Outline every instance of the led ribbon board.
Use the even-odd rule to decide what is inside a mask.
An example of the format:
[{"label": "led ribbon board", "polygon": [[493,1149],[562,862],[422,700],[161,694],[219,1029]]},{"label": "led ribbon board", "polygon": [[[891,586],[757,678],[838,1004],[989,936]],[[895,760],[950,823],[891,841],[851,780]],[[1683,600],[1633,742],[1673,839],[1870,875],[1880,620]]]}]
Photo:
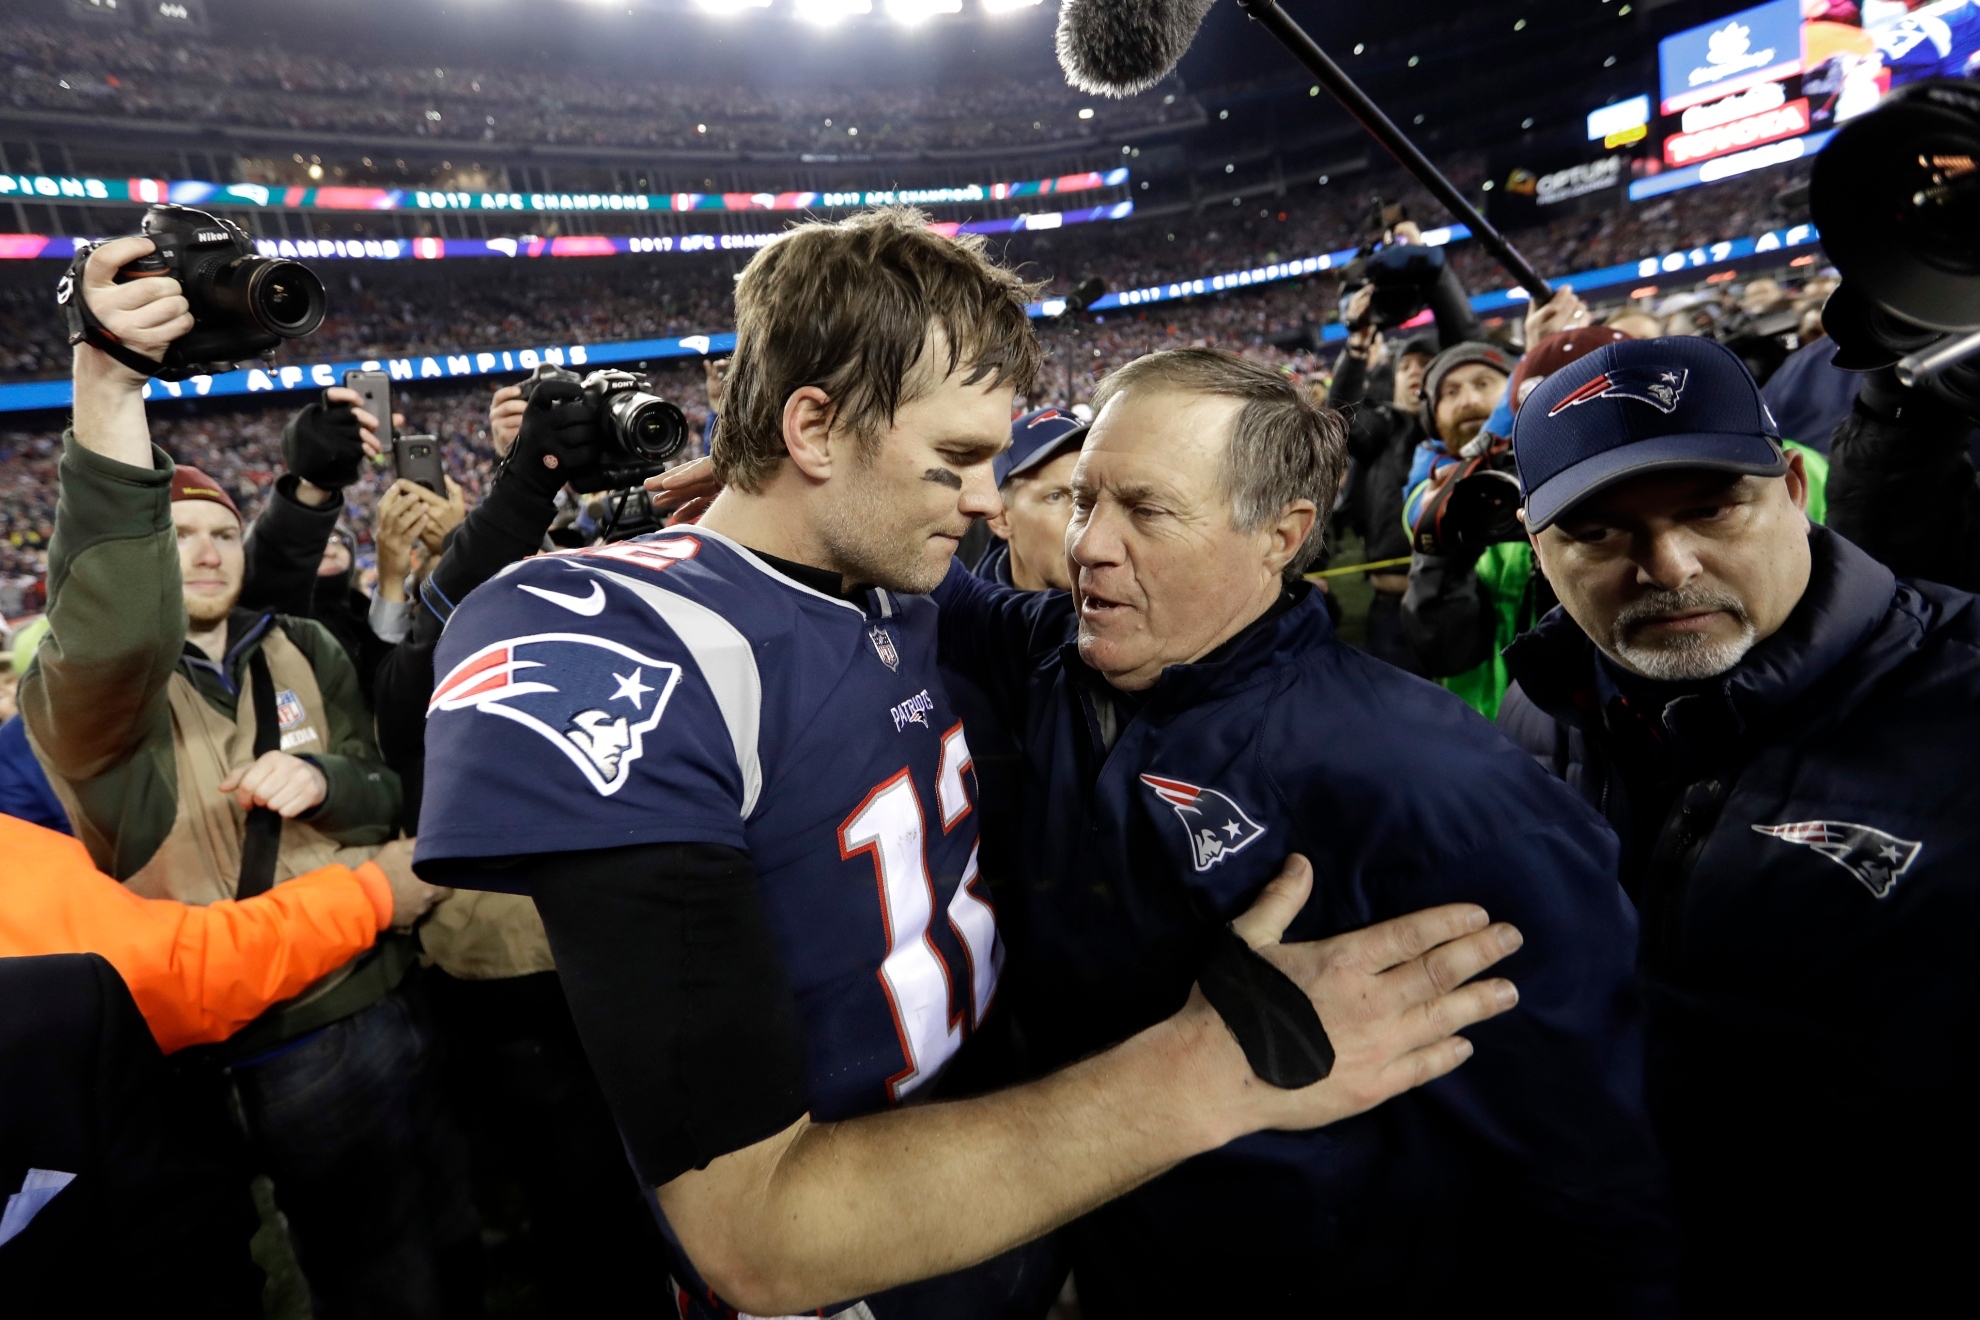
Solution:
[{"label": "led ribbon board", "polygon": [[583,192],[522,192],[322,186],[303,187],[136,178],[112,179],[0,173],[0,201],[171,203],[202,207],[381,212],[446,210],[460,212],[643,212],[648,213],[797,211],[888,205],[959,205],[1074,193],[1124,185],[1130,171],[1124,167],[1037,180],[930,188],[851,191],[704,194],[700,193],[644,194]]},{"label": "led ribbon board", "polygon": [[[346,369],[385,370],[395,380],[409,383],[527,372],[544,361],[573,368],[720,355],[734,350],[734,334],[725,332],[664,339],[476,350],[425,355],[252,368],[174,383],[149,381],[144,390],[146,398],[197,398],[280,393],[339,384]],[[1587,291],[1667,277],[1705,274],[1726,263],[1817,243],[1820,237],[1811,225],[1799,225],[1753,237],[1734,239],[1553,279],[1553,284]],[[1347,264],[1356,250],[1346,250],[1103,296],[1089,310],[1102,313],[1305,277]],[[71,382],[64,380],[0,384],[0,412],[66,408],[72,403]],[[1528,301],[1525,290],[1514,287],[1473,296],[1471,306],[1480,313],[1504,312]],[[1425,233],[1431,246],[1470,237],[1462,225]],[[1056,317],[1066,310],[1062,298],[1030,304],[1032,318]],[[1324,327],[1321,337],[1330,343],[1345,338],[1345,327],[1335,322]]]},{"label": "led ribbon board", "polygon": [[[597,257],[630,254],[680,254],[759,249],[780,235],[776,232],[749,234],[700,234],[645,236],[585,235],[483,239],[447,238],[373,239],[256,239],[259,255],[303,260],[352,259],[393,261],[483,257],[489,258]],[[990,220],[934,223],[929,228],[951,238],[958,233],[991,234],[1054,230],[1070,225],[1125,219],[1134,212],[1133,201],[1122,202],[1065,212],[1037,212]],[[46,258],[70,261],[78,246],[93,239],[0,233],[0,260]]]}]

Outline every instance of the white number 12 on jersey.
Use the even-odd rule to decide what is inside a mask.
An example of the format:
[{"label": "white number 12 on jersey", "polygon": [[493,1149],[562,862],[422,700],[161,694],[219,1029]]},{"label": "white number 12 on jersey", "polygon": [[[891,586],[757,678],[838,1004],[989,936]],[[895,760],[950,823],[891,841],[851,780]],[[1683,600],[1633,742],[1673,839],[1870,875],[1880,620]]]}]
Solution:
[{"label": "white number 12 on jersey", "polygon": [[[878,972],[893,1013],[908,1066],[889,1080],[891,1098],[898,1100],[937,1072],[962,1044],[962,1015],[951,1013],[951,972],[928,933],[936,897],[926,861],[924,812],[909,770],[905,768],[876,787],[838,830],[842,856],[848,859],[864,851],[872,854],[889,951]],[[991,907],[970,888],[978,879],[975,850],[949,904],[947,918],[966,954],[973,1023],[980,1023],[994,991],[1003,953]],[[960,789],[960,767],[968,763],[959,725],[944,739],[942,789],[952,773]],[[946,800],[941,804],[950,825],[962,815]]]}]

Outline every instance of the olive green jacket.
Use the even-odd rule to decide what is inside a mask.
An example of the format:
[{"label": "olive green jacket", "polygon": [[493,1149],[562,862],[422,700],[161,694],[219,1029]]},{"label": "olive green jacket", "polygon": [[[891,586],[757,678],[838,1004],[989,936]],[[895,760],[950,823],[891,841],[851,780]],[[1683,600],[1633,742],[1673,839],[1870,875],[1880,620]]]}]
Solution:
[{"label": "olive green jacket", "polygon": [[[46,769],[69,789],[82,817],[71,822],[100,869],[123,881],[143,867],[174,827],[178,788],[172,721],[166,689],[173,672],[181,672],[213,707],[231,720],[247,681],[247,662],[259,645],[266,613],[237,609],[229,622],[227,655],[217,666],[186,641],[187,626],[170,496],[173,460],[155,446],[148,470],[116,462],[81,447],[70,433],[64,437],[57,516],[48,569],[49,632],[20,684],[19,706]],[[316,621],[277,615],[272,620],[311,662],[330,726],[323,750],[306,757],[326,775],[327,795],[308,823],[341,845],[376,845],[396,834],[402,793],[398,777],[380,760],[353,666],[331,634]]]}]

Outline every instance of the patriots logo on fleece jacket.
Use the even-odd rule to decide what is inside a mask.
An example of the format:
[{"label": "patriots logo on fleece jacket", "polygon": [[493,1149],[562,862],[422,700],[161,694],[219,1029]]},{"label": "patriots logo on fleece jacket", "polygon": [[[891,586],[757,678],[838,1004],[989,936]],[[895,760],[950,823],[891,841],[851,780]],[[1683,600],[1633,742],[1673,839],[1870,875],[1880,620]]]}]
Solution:
[{"label": "patriots logo on fleece jacket", "polygon": [[1223,793],[1170,778],[1142,774],[1139,779],[1173,810],[1189,837],[1196,872],[1204,872],[1246,847],[1265,833],[1265,828],[1257,823],[1232,799]]},{"label": "patriots logo on fleece jacket", "polygon": [[1887,897],[1898,879],[1911,867],[1922,850],[1922,842],[1904,840],[1869,826],[1845,822],[1817,820],[1773,825],[1752,825],[1755,832],[1788,842],[1805,845],[1846,869],[1878,899]]}]

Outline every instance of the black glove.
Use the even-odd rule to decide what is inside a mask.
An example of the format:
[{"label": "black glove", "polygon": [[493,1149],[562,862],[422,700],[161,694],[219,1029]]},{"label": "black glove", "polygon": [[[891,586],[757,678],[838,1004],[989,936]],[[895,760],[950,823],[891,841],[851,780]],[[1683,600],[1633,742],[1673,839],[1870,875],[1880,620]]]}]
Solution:
[{"label": "black glove", "polygon": [[284,461],[289,471],[323,490],[339,490],[355,482],[365,454],[353,405],[315,402],[300,410],[286,427],[283,440]]},{"label": "black glove", "polygon": [[516,440],[502,468],[500,481],[517,482],[538,493],[551,496],[597,461],[597,413],[577,382],[551,379],[539,382],[531,392]]}]

